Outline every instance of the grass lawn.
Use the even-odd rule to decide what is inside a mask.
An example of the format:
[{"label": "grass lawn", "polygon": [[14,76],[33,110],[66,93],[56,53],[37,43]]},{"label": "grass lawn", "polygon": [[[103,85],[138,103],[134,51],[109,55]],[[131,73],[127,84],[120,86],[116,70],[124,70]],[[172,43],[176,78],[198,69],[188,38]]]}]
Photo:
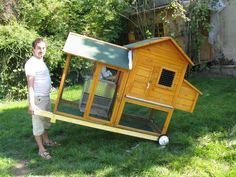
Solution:
[{"label": "grass lawn", "polygon": [[0,102],[0,176],[74,176],[140,176],[181,177],[185,176],[200,177],[212,176],[221,177],[236,177],[236,78],[221,78],[203,77],[198,76],[190,79],[191,83],[204,93],[199,99],[194,113],[187,113],[180,111],[174,111],[171,123],[168,132],[170,143],[164,147],[159,146],[156,142],[108,132],[59,121],[53,125],[50,131],[50,136],[63,145],[49,150],[54,159],[48,161],[42,160],[37,154],[37,149],[32,135],[31,124],[31,119],[27,112],[27,102]]}]

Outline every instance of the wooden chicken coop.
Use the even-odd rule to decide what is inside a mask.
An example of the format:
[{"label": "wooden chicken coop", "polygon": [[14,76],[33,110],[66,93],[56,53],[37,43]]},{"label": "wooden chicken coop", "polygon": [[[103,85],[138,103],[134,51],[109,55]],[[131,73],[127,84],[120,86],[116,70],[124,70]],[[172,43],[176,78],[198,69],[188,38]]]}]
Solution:
[{"label": "wooden chicken coop", "polygon": [[[91,38],[74,33],[70,33],[67,39],[63,50],[67,55],[67,57],[53,113],[40,110],[37,114],[51,118],[52,122],[59,120],[108,131],[132,136],[157,141],[162,135],[166,135],[174,109],[177,109],[193,113],[200,91],[184,79],[185,73],[189,64],[193,65],[192,61],[188,57],[172,38],[167,37],[150,39],[134,43],[124,46],[120,46]],[[87,73],[83,75],[83,82],[73,86],[78,90],[78,94],[68,96],[66,84],[71,73],[79,56],[82,60],[91,62],[91,72]]]}]

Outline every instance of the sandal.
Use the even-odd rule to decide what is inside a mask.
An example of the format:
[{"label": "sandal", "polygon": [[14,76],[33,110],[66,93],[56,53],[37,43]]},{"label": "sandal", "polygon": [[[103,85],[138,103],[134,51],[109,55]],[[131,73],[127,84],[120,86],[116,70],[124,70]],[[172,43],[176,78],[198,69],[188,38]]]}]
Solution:
[{"label": "sandal", "polygon": [[40,156],[44,159],[48,160],[52,158],[48,152],[46,151],[42,151],[44,152],[38,152],[39,156]]},{"label": "sandal", "polygon": [[43,144],[44,146],[49,147],[53,147],[60,146],[60,144],[54,141],[50,141],[48,142]]}]

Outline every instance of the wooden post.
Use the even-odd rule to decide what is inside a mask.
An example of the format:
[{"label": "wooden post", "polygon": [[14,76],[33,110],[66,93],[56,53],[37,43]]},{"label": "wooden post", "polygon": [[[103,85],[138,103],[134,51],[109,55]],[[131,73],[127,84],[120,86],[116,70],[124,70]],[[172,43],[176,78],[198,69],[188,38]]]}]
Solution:
[{"label": "wooden post", "polygon": [[86,118],[89,118],[89,116],[91,109],[94,97],[96,90],[96,89],[99,79],[102,67],[103,67],[103,65],[99,63],[96,63],[96,68],[95,72],[93,76],[93,81],[91,85],[90,86],[89,90],[89,94],[85,108],[84,116],[82,117]]},{"label": "wooden post", "polygon": [[123,72],[119,75],[121,75],[121,79],[122,79],[120,82],[119,91],[118,89],[117,95],[114,106],[113,112],[111,118],[111,125],[113,126],[119,123],[120,118],[122,114],[124,106],[124,102],[122,101],[124,97],[124,95],[125,87],[127,82],[128,76],[129,73],[126,71],[121,71]]},{"label": "wooden post", "polygon": [[173,113],[174,109],[171,110],[170,111],[169,109],[168,114],[166,118],[166,121],[165,122],[161,133],[164,134],[166,134],[167,130],[169,126],[170,121]]},{"label": "wooden post", "polygon": [[64,83],[67,75],[68,74],[69,66],[71,59],[71,55],[69,54],[67,54],[67,57],[63,72],[62,77],[60,83],[59,89],[56,101],[55,103],[54,112],[57,112],[59,103],[63,92]]}]

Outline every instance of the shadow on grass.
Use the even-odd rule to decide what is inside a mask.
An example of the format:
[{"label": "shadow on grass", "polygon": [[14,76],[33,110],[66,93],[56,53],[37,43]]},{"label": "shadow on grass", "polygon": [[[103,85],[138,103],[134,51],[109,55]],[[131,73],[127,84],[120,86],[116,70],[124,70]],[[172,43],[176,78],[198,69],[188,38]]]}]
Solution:
[{"label": "shadow on grass", "polygon": [[[206,160],[222,160],[231,164],[236,159],[232,158],[236,151],[231,151],[233,154],[227,157],[227,153],[223,156],[213,156],[203,147],[199,147],[205,137],[212,137],[208,141],[229,141],[232,137],[232,130],[236,123],[235,117],[236,113],[235,103],[236,97],[236,83],[233,78],[228,78],[227,83],[225,79],[203,78],[197,78],[192,78],[192,82],[202,91],[204,95],[200,97],[196,109],[193,114],[180,111],[175,111],[173,115],[169,130],[170,143],[165,147],[161,147],[155,142],[145,140],[103,131],[63,122],[58,122],[52,125],[50,132],[51,137],[62,144],[60,147],[48,149],[54,158],[49,161],[42,160],[37,154],[37,149],[32,135],[31,124],[31,119],[27,112],[26,108],[19,108],[7,109],[0,112],[1,143],[0,156],[13,159],[17,161],[27,161],[27,175],[78,176],[152,176],[152,174],[160,175],[177,176],[186,173],[184,168],[187,166],[194,168],[193,162],[193,158],[201,158]],[[229,147],[224,147],[224,151],[230,150]],[[8,170],[14,173],[13,166]],[[198,171],[203,176],[205,172]],[[203,164],[202,170],[206,170]]]}]

